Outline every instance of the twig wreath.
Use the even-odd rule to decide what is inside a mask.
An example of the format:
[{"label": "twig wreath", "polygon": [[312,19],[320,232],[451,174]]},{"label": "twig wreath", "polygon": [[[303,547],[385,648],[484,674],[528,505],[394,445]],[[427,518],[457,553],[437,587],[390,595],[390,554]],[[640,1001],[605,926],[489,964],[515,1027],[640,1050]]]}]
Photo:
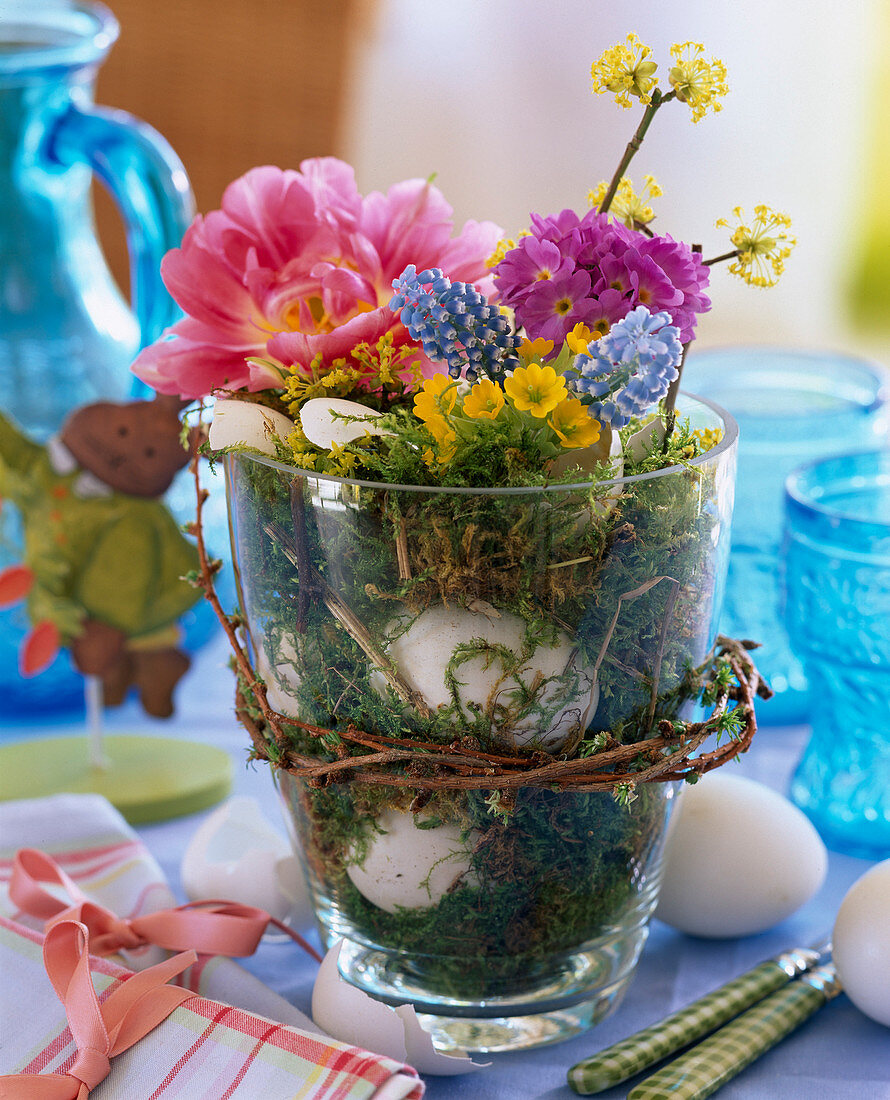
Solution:
[{"label": "twig wreath", "polygon": [[[585,792],[608,792],[626,801],[637,784],[683,780],[691,781],[747,751],[757,730],[754,697],[769,698],[773,693],[758,673],[749,652],[759,643],[719,636],[702,663],[688,671],[684,683],[687,699],[700,698],[712,711],[703,721],[661,720],[655,726],[654,735],[641,742],[622,744],[605,731],[598,735],[596,752],[572,757],[568,750],[554,756],[539,750],[484,752],[474,738],[458,737],[446,744],[369,733],[350,722],[337,731],[284,715],[270,707],[263,679],[258,676],[240,639],[241,616],[227,614],[216,593],[213,579],[222,564],[209,558],[203,536],[202,513],[209,492],[201,486],[198,459],[191,462],[196,490],[196,519],[190,530],[197,542],[200,569],[189,579],[202,589],[219,620],[231,646],[237,679],[236,712],[253,743],[252,758],[265,761],[318,789],[332,783],[356,782],[418,791],[411,808],[419,810],[436,790],[498,790],[509,803],[509,793],[526,786]],[[285,553],[299,571],[310,570],[310,583],[301,586],[302,598],[321,598],[342,626],[361,644],[362,627],[317,576],[311,584],[311,565],[302,561],[297,545],[282,528],[267,529],[266,534],[279,541]],[[327,760],[295,752],[289,731],[297,730],[317,740]],[[728,740],[709,752],[693,755],[711,737],[725,734]],[[631,600],[665,577],[658,577],[623,597]],[[396,692],[414,704],[408,685],[392,684]],[[349,746],[370,750],[355,755]]]}]

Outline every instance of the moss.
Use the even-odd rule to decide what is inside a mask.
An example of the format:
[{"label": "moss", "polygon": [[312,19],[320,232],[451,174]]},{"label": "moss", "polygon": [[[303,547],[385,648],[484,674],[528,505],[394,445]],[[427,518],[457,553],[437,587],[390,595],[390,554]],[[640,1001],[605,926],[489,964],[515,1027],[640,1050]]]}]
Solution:
[{"label": "moss", "polygon": [[[578,675],[575,665],[543,682],[516,681],[516,670],[533,662],[536,648],[568,633],[584,666],[596,669],[600,702],[572,752],[596,755],[614,740],[643,743],[661,719],[674,719],[698,692],[690,672],[711,643],[711,594],[715,584],[712,536],[721,525],[711,467],[689,467],[697,442],[682,425],[663,452],[654,448],[631,473],[678,463],[677,473],[628,484],[616,501],[594,484],[551,493],[467,494],[366,488],[292,476],[240,456],[230,462],[231,497],[245,619],[251,624],[260,672],[285,692],[302,720],[339,732],[354,724],[371,733],[412,738],[435,747],[467,735],[484,747],[496,747],[506,708],[490,702],[462,707],[455,687],[463,661],[483,657],[499,668],[511,711],[546,721],[553,708],[544,689],[571,697]],[[664,816],[664,790],[642,784],[624,806],[608,795],[521,789],[512,808],[496,791],[436,791],[423,811],[474,834],[473,873],[435,906],[389,915],[364,899],[346,876],[347,864],[362,862],[383,808],[409,809],[412,791],[351,782],[319,789],[293,784],[293,805],[314,877],[342,915],[369,942],[407,953],[407,963],[441,994],[474,998],[517,989],[550,957],[594,939],[614,925],[645,889],[647,858]],[[472,638],[448,656],[447,672],[455,686],[452,702],[431,713],[405,703],[386,648],[423,610],[443,604],[491,608],[520,617],[525,631],[516,651]],[[481,433],[477,460],[522,489],[534,478],[515,457],[488,450]],[[335,750],[360,755],[368,750],[345,739],[339,746],[291,727],[291,745],[300,753],[331,760]],[[390,447],[390,474],[398,467],[420,484],[422,461]]]}]

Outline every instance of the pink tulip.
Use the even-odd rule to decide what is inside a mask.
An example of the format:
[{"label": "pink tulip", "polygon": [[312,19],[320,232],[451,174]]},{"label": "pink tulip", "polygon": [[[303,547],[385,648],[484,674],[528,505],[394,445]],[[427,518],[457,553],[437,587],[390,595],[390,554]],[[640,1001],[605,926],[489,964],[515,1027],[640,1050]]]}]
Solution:
[{"label": "pink tulip", "polygon": [[[278,368],[298,364],[307,368],[318,354],[324,366],[344,356],[359,342],[373,343],[390,330],[397,346],[410,342],[405,328],[387,304],[392,295],[392,283],[410,262],[419,270],[439,266],[451,279],[476,283],[485,294],[493,295],[493,284],[484,265],[502,233],[493,223],[468,222],[458,237],[452,237],[453,213],[437,188],[422,180],[403,181],[384,194],[359,195],[351,167],[333,157],[303,161],[299,171],[257,167],[226,188],[221,209],[195,219],[180,247],[167,254],[161,268],[166,287],[187,315],[135,359],[133,372],[159,392],[190,398],[221,390],[260,390],[282,384]],[[248,364],[248,356],[273,361],[271,366]],[[425,372],[433,366],[422,360]]]}]

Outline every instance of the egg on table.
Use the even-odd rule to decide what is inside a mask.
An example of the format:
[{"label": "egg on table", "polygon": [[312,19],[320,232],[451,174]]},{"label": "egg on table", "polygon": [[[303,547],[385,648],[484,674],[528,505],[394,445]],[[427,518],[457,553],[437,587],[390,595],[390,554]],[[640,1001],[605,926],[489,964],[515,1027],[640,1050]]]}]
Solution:
[{"label": "egg on table", "polygon": [[845,896],[838,913],[832,934],[833,956],[842,987],[857,1008],[876,1022],[890,1027],[890,860],[886,860],[873,867],[857,880]]},{"label": "egg on table", "polygon": [[827,872],[827,851],[814,827],[800,810],[776,791],[750,779],[726,774],[724,769],[707,774],[683,791],[668,830],[661,890],[655,916],[680,931],[707,938],[743,936],[762,932],[790,916],[819,890]]},{"label": "egg on table", "polygon": [[[453,704],[449,680],[453,674],[460,709],[468,715],[474,708],[491,717],[495,733],[504,742],[520,747],[535,746],[556,753],[571,737],[584,729],[596,708],[600,692],[593,670],[580,664],[571,637],[560,630],[553,645],[543,641],[522,663],[518,671],[505,673],[503,650],[520,657],[525,643],[526,623],[518,616],[490,608],[480,612],[457,606],[434,605],[424,611],[400,634],[404,620],[395,620],[388,629],[392,638],[386,653],[407,685],[421,696],[432,709]],[[459,647],[469,647],[481,641],[479,655],[454,656]],[[379,693],[385,693],[385,677],[377,671],[370,680]]]}]

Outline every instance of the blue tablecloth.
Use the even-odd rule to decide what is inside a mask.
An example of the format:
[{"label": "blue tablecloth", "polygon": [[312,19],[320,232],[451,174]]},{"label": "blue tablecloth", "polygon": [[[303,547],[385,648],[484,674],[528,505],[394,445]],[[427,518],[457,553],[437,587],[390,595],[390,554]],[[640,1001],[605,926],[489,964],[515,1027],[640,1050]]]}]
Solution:
[{"label": "blue tablecloth", "polygon": [[[462,1078],[428,1078],[428,1100],[566,1100],[574,1095],[565,1083],[566,1068],[585,1056],[653,1022],[733,976],[788,947],[815,942],[831,928],[836,911],[848,887],[871,865],[867,861],[831,853],[827,881],[819,894],[798,913],[767,933],[738,940],[707,941],[685,936],[656,921],[630,990],[618,1010],[591,1032],[564,1043],[534,1051],[492,1057],[492,1068]],[[890,1100],[890,1031],[861,1015],[843,995],[825,1007],[797,1032],[723,1088],[719,1095],[728,1100]],[[176,717],[166,722],[147,720],[132,702],[108,714],[108,732],[137,732],[191,738],[226,748],[235,760],[235,793],[253,795],[263,803],[271,821],[280,821],[277,800],[266,765],[247,765],[247,737],[232,714],[233,677],[226,667],[228,654],[221,638],[199,653],[194,669],[179,687]],[[246,966],[277,991],[308,1013],[315,964],[293,944],[264,943]],[[807,734],[806,729],[763,728],[745,759],[730,769],[784,791]],[[181,855],[203,815],[194,815],[138,830],[174,885],[178,886]],[[74,725],[0,730],[2,737],[53,735],[81,731]],[[606,1100],[626,1096],[626,1085],[601,1094]]]}]

